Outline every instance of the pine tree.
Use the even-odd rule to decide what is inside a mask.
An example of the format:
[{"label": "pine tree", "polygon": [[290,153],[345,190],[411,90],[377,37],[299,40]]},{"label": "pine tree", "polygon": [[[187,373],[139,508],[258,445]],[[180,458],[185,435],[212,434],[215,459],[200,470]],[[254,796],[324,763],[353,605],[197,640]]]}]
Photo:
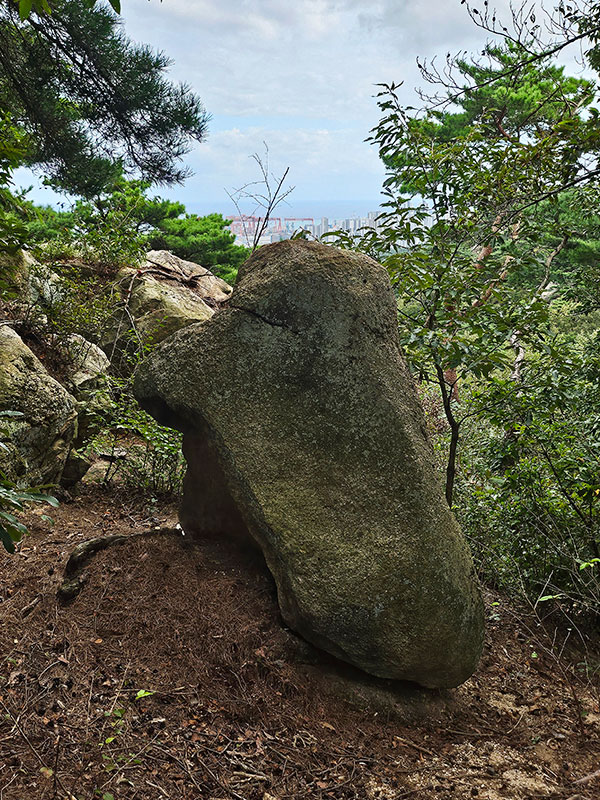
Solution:
[{"label": "pine tree", "polygon": [[208,117],[198,97],[184,84],[175,85],[167,80],[164,73],[170,62],[164,54],[131,42],[122,32],[119,18],[108,7],[86,0],[60,0],[52,5],[52,14],[32,12],[26,19],[21,19],[18,6],[11,0],[0,0],[0,107],[28,136],[27,163],[42,169],[55,185],[72,193],[88,197],[96,195],[123,170],[149,181],[166,184],[182,181],[188,173],[180,162],[193,140],[202,141],[206,132]]}]

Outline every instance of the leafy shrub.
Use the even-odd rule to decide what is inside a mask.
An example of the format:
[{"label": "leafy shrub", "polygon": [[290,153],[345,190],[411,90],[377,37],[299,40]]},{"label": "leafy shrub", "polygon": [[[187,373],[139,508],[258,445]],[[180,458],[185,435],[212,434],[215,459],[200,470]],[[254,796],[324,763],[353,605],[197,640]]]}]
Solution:
[{"label": "leafy shrub", "polygon": [[100,340],[106,324],[114,310],[115,300],[115,292],[112,284],[104,282],[94,272],[86,273],[78,266],[50,262],[48,266],[41,264],[33,264],[30,268],[30,281],[36,295],[30,300],[30,312],[34,325],[41,334],[50,334],[60,338],[76,333],[96,343]]},{"label": "leafy shrub", "polygon": [[537,599],[541,597],[567,600],[597,612],[600,606],[600,477],[600,360],[597,355],[597,335],[587,342],[558,340],[545,352],[528,354],[529,365],[524,371],[520,385],[499,377],[483,397],[475,390],[462,402],[475,411],[463,433],[463,446],[455,507],[473,546],[478,561],[487,579],[505,588],[518,589]]},{"label": "leafy shrub", "polygon": [[161,426],[148,414],[137,405],[132,393],[130,380],[111,378],[114,404],[110,419],[103,430],[92,443],[93,448],[103,452],[109,457],[109,465],[104,479],[107,483],[118,478],[130,487],[141,489],[156,495],[176,495],[181,493],[185,464],[181,449],[182,434],[169,428]]}]

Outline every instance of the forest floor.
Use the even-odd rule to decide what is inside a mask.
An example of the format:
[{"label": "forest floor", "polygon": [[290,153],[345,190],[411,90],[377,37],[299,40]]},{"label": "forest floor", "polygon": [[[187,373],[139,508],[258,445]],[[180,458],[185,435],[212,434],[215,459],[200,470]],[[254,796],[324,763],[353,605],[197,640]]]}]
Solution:
[{"label": "forest floor", "polygon": [[289,798],[364,798],[368,800],[428,799],[597,800],[600,796],[600,715],[598,683],[599,648],[584,649],[576,626],[555,626],[503,597],[487,592],[488,624],[484,654],[477,673],[456,691],[434,692],[383,682],[370,689],[365,679],[319,654],[288,631],[279,617],[273,583],[260,562],[224,543],[191,543],[182,536],[140,538],[97,554],[86,567],[86,582],[80,594],[67,606],[56,602],[67,556],[79,542],[105,534],[133,533],[175,523],[176,509],[130,494],[89,485],[53,512],[54,525],[41,518],[46,508],[29,513],[30,533],[15,556],[0,554],[0,800],[100,799],[107,800],[283,800]]}]

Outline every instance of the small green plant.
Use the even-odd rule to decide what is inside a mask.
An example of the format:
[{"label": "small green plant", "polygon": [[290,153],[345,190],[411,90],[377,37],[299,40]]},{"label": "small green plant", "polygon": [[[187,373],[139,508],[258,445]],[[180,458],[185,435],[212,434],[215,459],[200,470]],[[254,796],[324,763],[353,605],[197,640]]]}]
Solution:
[{"label": "small green plant", "polygon": [[110,724],[114,731],[113,735],[110,736],[100,743],[100,747],[104,744],[110,744],[122,731],[126,710],[122,708],[115,708],[110,711],[105,712],[105,717],[110,720]]},{"label": "small green plant", "polygon": [[[103,769],[108,773],[112,773],[126,766],[133,765],[139,766],[143,763],[136,753],[126,753],[114,751],[111,746],[118,747],[120,740],[122,745],[121,738],[125,731],[127,709],[122,707],[116,707],[104,713],[105,721],[98,746],[102,752]],[[109,793],[102,794],[102,789],[97,789],[94,794],[104,800],[114,797]],[[134,700],[154,694],[152,691],[139,690]],[[106,724],[112,729],[106,737]]]},{"label": "small green plant", "polygon": [[[56,498],[42,492],[45,487],[31,487],[21,488],[13,481],[8,479],[4,474],[0,472],[0,540],[5,549],[10,553],[15,553],[15,546],[28,532],[27,528],[15,515],[24,511],[26,504],[32,502],[45,503],[55,507],[59,504]],[[0,411],[0,418],[18,417],[23,416],[21,412],[13,411]],[[0,450],[8,451],[7,445],[0,439]],[[0,437],[6,436],[9,432],[4,428],[0,428]]]},{"label": "small green plant", "polygon": [[152,691],[149,691],[141,689],[136,693],[135,700],[139,700],[153,695],[156,692]]},{"label": "small green plant", "polygon": [[92,443],[94,449],[108,451],[111,456],[104,480],[107,484],[119,477],[129,487],[141,489],[153,495],[175,495],[181,493],[185,464],[181,449],[182,433],[160,425],[148,414],[139,407],[132,396],[130,379],[110,378],[110,385],[114,404],[110,421]]}]

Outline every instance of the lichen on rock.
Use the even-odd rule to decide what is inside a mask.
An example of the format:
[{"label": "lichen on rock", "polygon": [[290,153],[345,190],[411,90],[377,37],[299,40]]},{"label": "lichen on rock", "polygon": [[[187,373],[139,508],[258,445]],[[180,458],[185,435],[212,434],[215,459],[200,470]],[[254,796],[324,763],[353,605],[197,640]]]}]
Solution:
[{"label": "lichen on rock", "polygon": [[3,324],[0,328],[0,410],[20,412],[21,416],[7,419],[2,426],[9,429],[8,451],[0,451],[0,470],[10,478],[26,477],[29,484],[57,483],[60,478],[77,429],[77,412],[75,400],[64,387],[48,374],[43,365],[12,328]]},{"label": "lichen on rock", "polygon": [[286,623],[316,645],[378,677],[412,680],[429,687],[453,687],[470,677],[480,657],[483,635],[483,607],[467,544],[442,495],[414,386],[399,347],[394,296],[385,269],[366,256],[296,239],[261,248],[242,266],[232,300],[206,323],[190,326],[168,338],[137,370],[135,390],[140,403],[161,422],[182,429],[188,466],[180,521],[188,534],[250,537],[260,546],[277,585],[280,608]]}]

